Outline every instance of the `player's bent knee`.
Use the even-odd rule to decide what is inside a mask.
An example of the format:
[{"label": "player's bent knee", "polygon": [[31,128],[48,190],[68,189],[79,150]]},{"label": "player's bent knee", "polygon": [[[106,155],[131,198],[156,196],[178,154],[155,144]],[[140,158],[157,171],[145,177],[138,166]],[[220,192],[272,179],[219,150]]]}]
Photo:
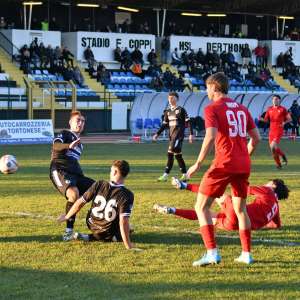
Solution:
[{"label": "player's bent knee", "polygon": [[69,187],[66,192],[66,196],[69,202],[75,202],[79,197],[79,192],[77,188],[78,187]]}]

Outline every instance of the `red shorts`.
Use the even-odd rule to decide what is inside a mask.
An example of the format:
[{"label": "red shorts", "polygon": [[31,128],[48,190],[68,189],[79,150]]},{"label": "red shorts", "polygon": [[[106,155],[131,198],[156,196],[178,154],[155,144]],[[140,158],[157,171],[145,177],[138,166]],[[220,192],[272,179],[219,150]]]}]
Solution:
[{"label": "red shorts", "polygon": [[231,190],[232,196],[246,198],[249,184],[248,180],[250,173],[231,173],[225,172],[221,169],[217,168],[210,168],[204,175],[200,184],[199,192],[207,196],[214,198],[221,197],[224,193],[228,184],[231,184]]},{"label": "red shorts", "polygon": [[277,143],[275,144],[279,144],[282,136],[283,134],[283,130],[279,131],[270,131],[269,134],[269,144],[270,144],[274,141]]},{"label": "red shorts", "polygon": [[232,200],[230,196],[227,196],[222,206],[220,213],[217,214],[217,221],[216,225],[218,229],[226,230],[230,230],[230,231],[234,230],[238,230],[239,226],[238,224],[238,220],[233,208]]}]

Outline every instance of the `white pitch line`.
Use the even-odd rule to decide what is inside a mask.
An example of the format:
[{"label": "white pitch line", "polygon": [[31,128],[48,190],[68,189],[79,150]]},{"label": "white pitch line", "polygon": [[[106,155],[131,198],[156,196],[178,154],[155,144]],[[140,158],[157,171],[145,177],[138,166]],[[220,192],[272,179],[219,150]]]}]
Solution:
[{"label": "white pitch line", "polygon": [[[20,217],[27,217],[37,219],[42,219],[57,220],[57,218],[53,216],[44,215],[36,214],[28,212],[18,212],[0,211],[0,214],[7,215],[12,215]],[[294,247],[296,246],[300,246],[300,242],[293,242],[282,240],[273,240],[261,238],[259,239],[252,239],[253,244],[254,243],[264,243],[278,245]],[[174,227],[151,226],[146,225],[138,225],[134,227],[136,228],[153,229],[159,229],[159,230],[163,229],[163,231],[167,231],[180,233],[184,233],[195,234],[199,235],[200,234],[196,231],[184,230],[178,231],[178,229]],[[218,234],[217,237],[221,238],[238,240],[240,238],[239,237],[227,235]]]}]

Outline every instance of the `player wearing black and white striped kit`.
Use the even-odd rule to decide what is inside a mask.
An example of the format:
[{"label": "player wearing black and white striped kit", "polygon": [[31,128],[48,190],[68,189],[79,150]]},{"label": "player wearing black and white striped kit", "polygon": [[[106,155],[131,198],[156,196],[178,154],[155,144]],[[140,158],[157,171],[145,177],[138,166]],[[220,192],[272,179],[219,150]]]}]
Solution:
[{"label": "player wearing black and white striped kit", "polygon": [[191,122],[189,117],[186,111],[183,107],[177,106],[177,102],[179,97],[176,92],[170,92],[168,98],[170,107],[164,113],[163,121],[162,125],[155,135],[153,136],[153,140],[157,140],[158,136],[166,129],[169,128],[169,140],[168,155],[168,159],[164,174],[158,178],[158,181],[166,181],[169,174],[173,166],[175,156],[182,174],[181,180],[186,181],[186,166],[184,160],[182,156],[182,146],[184,138],[184,134],[186,125],[188,125],[190,133],[189,138],[189,142],[192,143],[193,139],[193,131]]},{"label": "player wearing black and white striped kit", "polygon": [[[94,182],[94,180],[85,176],[82,171],[79,160],[83,150],[83,146],[80,141],[79,137],[84,128],[85,120],[80,112],[72,112],[70,118],[69,125],[70,123],[70,130],[62,130],[53,141],[50,168],[50,179],[59,192],[67,198],[66,209],[66,213],[70,210],[73,204]],[[66,230],[63,236],[63,240],[67,241],[71,240],[76,216],[75,215],[66,222]]]},{"label": "player wearing black and white striped kit", "polygon": [[96,240],[105,241],[123,241],[125,248],[131,250],[140,251],[141,249],[135,248],[130,237],[130,223],[129,221],[132,211],[134,199],[134,195],[129,189],[125,188],[125,180],[130,171],[130,167],[128,162],[123,160],[115,160],[111,166],[109,182],[101,180],[94,183],[74,204],[67,214],[62,214],[58,219],[59,222],[63,222],[69,219],[80,211],[83,206],[90,202],[91,202],[91,207],[87,215],[87,227],[93,232],[89,235],[77,232],[73,234],[72,239],[79,239],[87,241],[92,241]]}]

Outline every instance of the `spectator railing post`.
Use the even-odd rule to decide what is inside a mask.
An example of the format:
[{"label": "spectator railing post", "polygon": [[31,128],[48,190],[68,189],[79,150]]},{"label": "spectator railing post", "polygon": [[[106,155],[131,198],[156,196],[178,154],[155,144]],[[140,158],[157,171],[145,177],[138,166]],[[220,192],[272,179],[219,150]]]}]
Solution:
[{"label": "spectator railing post", "polygon": [[26,86],[27,88],[27,113],[28,119],[32,119],[33,118],[32,103],[32,91],[33,87],[31,86],[31,82],[24,76],[23,78]]},{"label": "spectator railing post", "polygon": [[75,84],[71,81],[69,81],[70,86],[71,84],[72,90],[72,97],[71,95],[72,101],[72,111],[75,111],[77,108],[77,90]]},{"label": "spectator railing post", "polygon": [[53,125],[53,128],[55,128],[55,89],[52,85],[50,88],[50,103],[51,117]]}]

